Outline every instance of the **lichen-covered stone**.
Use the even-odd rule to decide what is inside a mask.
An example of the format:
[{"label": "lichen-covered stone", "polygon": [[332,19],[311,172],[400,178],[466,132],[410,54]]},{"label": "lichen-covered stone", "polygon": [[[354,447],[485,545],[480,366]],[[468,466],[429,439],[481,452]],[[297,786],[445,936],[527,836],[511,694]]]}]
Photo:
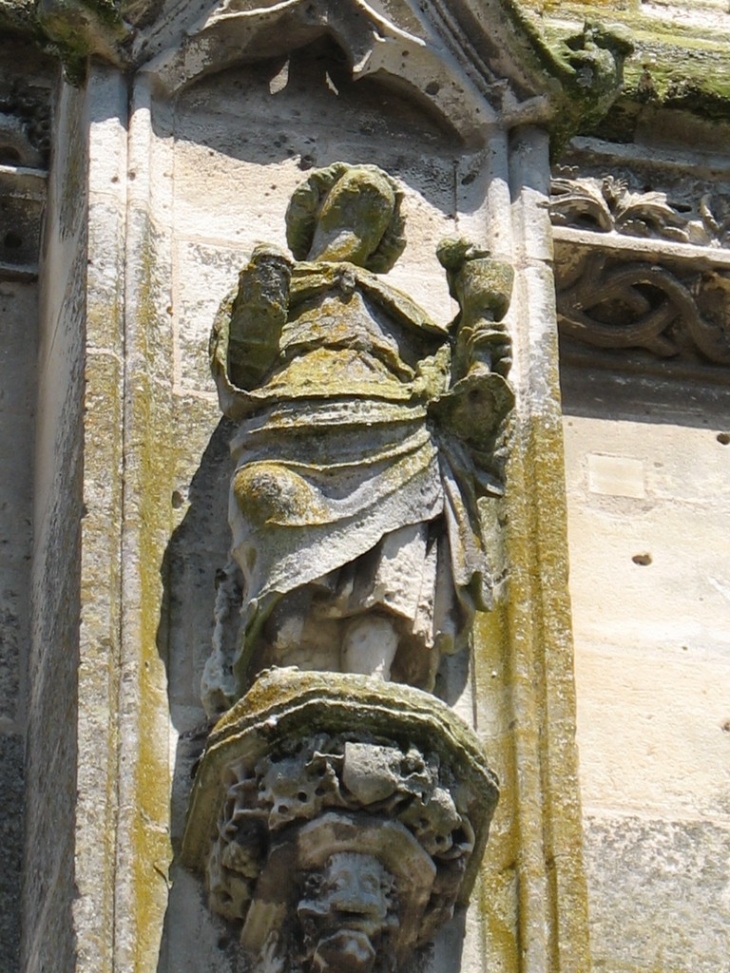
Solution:
[{"label": "lichen-covered stone", "polygon": [[[183,860],[190,868],[207,869],[212,908],[232,921],[245,921],[241,940],[254,959],[268,951],[292,959],[299,937],[295,917],[299,882],[338,853],[365,855],[393,872],[398,903],[377,969],[388,969],[391,954],[401,964],[416,947],[431,939],[450,915],[456,901],[466,901],[474,883],[497,796],[496,781],[471,730],[443,703],[420,691],[362,676],[275,669],[262,674],[244,699],[234,706],[212,731],[196,777],[183,846]],[[360,915],[360,905],[355,903],[334,923],[339,936],[348,928],[347,915]],[[359,904],[363,893],[352,888]]]},{"label": "lichen-covered stone", "polygon": [[[465,646],[475,611],[490,606],[490,584],[475,496],[500,491],[498,471],[493,465],[499,436],[515,398],[506,379],[511,364],[510,337],[501,321],[508,309],[514,275],[511,267],[466,241],[453,238],[438,251],[461,311],[453,323],[454,362],[449,329],[432,321],[414,301],[374,275],[390,268],[405,246],[401,187],[380,168],[337,163],[313,173],[293,194],[287,212],[287,237],[298,263],[271,246],[258,246],[240,275],[238,287],[222,304],[211,334],[211,363],[224,413],[241,424],[231,447],[236,463],[229,508],[233,556],[244,579],[240,649],[229,659],[221,657],[221,632],[203,682],[206,706],[212,714],[234,701],[259,669],[272,664],[372,673],[431,690],[440,658]],[[232,695],[227,671],[232,670],[237,686]]]}]

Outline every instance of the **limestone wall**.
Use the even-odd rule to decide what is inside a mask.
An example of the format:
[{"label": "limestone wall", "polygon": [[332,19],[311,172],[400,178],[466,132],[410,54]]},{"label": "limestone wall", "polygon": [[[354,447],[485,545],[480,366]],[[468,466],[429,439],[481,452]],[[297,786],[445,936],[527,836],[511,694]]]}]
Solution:
[{"label": "limestone wall", "polygon": [[74,898],[74,826],[76,811],[76,754],[81,492],[83,464],[81,426],[83,399],[86,254],[85,185],[85,122],[83,97],[69,89],[59,115],[65,132],[49,193],[49,214],[44,259],[47,284],[42,293],[38,363],[33,372],[39,396],[37,417],[34,510],[34,552],[32,582],[33,624],[30,640],[27,762],[27,777],[33,781],[33,794],[28,803],[24,892],[24,952],[28,969],[73,968],[75,949],[70,915]]},{"label": "limestone wall", "polygon": [[730,970],[727,947],[730,936],[730,560],[730,395],[726,385],[708,387],[586,370],[563,372],[571,576],[578,703],[578,733],[594,962],[598,970],[718,973]]},{"label": "limestone wall", "polygon": [[24,781],[24,739],[26,724],[27,647],[29,638],[29,623],[33,450],[35,402],[35,358],[37,351],[37,283],[0,279],[0,318],[3,340],[0,356],[0,517],[0,627],[0,952],[14,968],[19,956],[20,924],[19,903],[23,849]]},{"label": "limestone wall", "polygon": [[38,259],[40,229],[46,192],[48,89],[52,75],[47,62],[27,40],[5,36],[0,28],[0,636],[0,969],[15,973],[20,963],[21,892],[26,802],[25,746],[29,723],[29,658],[33,541],[33,493],[39,310]]}]

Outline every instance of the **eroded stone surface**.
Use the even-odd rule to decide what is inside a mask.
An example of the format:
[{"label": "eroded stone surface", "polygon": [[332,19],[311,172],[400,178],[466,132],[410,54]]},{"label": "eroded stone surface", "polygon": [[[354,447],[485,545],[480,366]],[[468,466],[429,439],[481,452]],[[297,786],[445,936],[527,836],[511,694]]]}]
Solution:
[{"label": "eroded stone surface", "polygon": [[223,656],[223,627],[232,613],[219,614],[216,648],[203,682],[208,712],[217,712],[238,697],[257,670],[272,664],[379,674],[431,690],[441,654],[450,654],[465,645],[475,610],[490,607],[490,583],[474,496],[501,492],[495,456],[504,419],[514,400],[505,378],[511,364],[510,339],[501,321],[508,308],[512,285],[512,269],[462,240],[445,241],[438,252],[461,310],[454,323],[455,351],[452,363],[447,329],[433,322],[411,299],[373,275],[390,269],[405,245],[401,187],[378,167],[337,164],[314,172],[293,194],[287,213],[287,239],[298,263],[268,244],[257,247],[239,277],[239,285],[221,305],[211,338],[211,361],[223,411],[241,424],[231,447],[236,463],[229,508],[234,557],[243,578],[241,645],[232,657]]},{"label": "eroded stone surface", "polygon": [[278,669],[262,675],[247,696],[224,717],[212,733],[196,779],[184,843],[183,857],[187,865],[206,870],[211,909],[241,927],[241,943],[259,970],[275,970],[293,964],[306,970],[390,970],[400,967],[413,951],[431,940],[472,887],[497,795],[496,781],[481,756],[479,744],[465,725],[443,704],[418,691],[352,675],[342,676]]},{"label": "eroded stone surface", "polygon": [[618,973],[628,969],[642,973],[657,970],[675,970],[681,973],[727,973],[730,967],[727,951],[730,927],[730,828],[707,821],[669,821],[645,816],[589,815],[586,820],[586,858],[589,881],[595,967],[606,973]]},{"label": "eroded stone surface", "polygon": [[20,925],[19,908],[23,854],[24,770],[24,751],[22,736],[0,733],[0,953],[4,968],[10,972],[19,968],[20,954]]},{"label": "eroded stone surface", "polygon": [[730,831],[728,715],[730,594],[728,582],[728,454],[723,435],[730,413],[727,389],[721,387],[564,370],[566,452],[578,701],[578,724],[593,944],[596,968],[608,971],[726,971],[730,920],[728,838]]}]

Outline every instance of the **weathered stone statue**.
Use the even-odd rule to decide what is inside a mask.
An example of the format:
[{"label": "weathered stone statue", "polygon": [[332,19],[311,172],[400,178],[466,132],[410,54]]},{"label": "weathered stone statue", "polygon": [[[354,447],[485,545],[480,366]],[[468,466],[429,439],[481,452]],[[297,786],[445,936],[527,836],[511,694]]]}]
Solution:
[{"label": "weathered stone statue", "polygon": [[461,311],[449,328],[432,321],[409,297],[380,280],[405,247],[401,189],[379,168],[338,163],[313,172],[293,195],[286,215],[288,243],[297,261],[272,246],[258,246],[216,318],[211,341],[211,361],[223,411],[240,425],[231,447],[235,461],[229,513],[236,571],[229,571],[229,588],[242,581],[241,634],[230,658],[219,640],[204,675],[203,693],[210,713],[222,712],[243,694],[257,672],[270,665],[370,674],[431,690],[441,655],[459,650],[467,638],[475,611],[489,608],[491,584],[479,529],[477,494],[501,491],[494,453],[500,427],[514,400],[505,378],[510,366],[510,343],[501,321],[509,305],[513,270],[460,239],[443,240],[437,252]]}]

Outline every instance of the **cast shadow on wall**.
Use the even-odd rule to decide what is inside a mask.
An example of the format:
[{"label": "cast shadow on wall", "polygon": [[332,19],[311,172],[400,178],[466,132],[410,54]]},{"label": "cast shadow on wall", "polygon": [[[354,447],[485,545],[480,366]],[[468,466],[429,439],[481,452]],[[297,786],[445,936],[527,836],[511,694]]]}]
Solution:
[{"label": "cast shadow on wall", "polygon": [[302,172],[345,157],[360,163],[376,163],[411,186],[417,183],[419,192],[445,215],[454,216],[453,171],[463,151],[462,140],[445,119],[436,116],[392,83],[369,77],[354,82],[346,55],[332,39],[324,37],[286,56],[237,67],[203,79],[179,95],[175,115],[175,137],[178,142],[208,147],[211,155],[218,153],[253,165],[274,168],[291,160]]},{"label": "cast shadow on wall", "polygon": [[217,572],[226,564],[229,535],[226,515],[230,472],[229,442],[234,426],[222,418],[211,436],[188,488],[186,501],[176,491],[170,499],[174,507],[187,502],[186,514],[171,536],[161,567],[163,587],[162,612],[157,631],[157,649],[166,667],[170,718],[177,737],[170,806],[171,840],[174,857],[170,876],[171,884],[157,968],[159,972],[193,973],[205,962],[207,970],[239,973],[234,938],[223,922],[208,913],[202,882],[176,865],[194,771],[211,726],[199,700],[200,669],[210,651]]}]

